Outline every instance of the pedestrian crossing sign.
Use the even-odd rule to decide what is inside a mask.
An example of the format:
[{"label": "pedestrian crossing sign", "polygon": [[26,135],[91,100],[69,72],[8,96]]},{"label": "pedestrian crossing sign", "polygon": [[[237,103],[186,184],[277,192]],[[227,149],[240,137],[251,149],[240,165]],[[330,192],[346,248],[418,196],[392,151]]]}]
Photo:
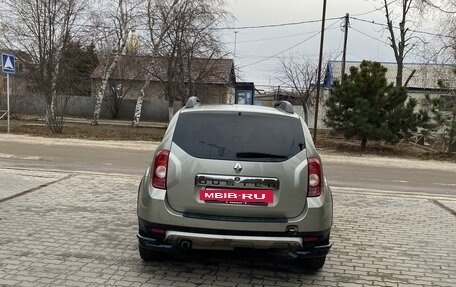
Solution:
[{"label": "pedestrian crossing sign", "polygon": [[15,72],[15,58],[13,55],[9,54],[2,54],[2,71],[5,73],[10,74],[14,74]]}]

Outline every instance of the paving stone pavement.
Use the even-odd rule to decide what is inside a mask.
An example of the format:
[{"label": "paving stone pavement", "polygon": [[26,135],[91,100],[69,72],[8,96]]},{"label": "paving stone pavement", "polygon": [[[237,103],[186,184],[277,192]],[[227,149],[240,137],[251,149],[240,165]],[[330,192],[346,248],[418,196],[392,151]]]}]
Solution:
[{"label": "paving stone pavement", "polygon": [[33,171],[33,173],[29,171],[25,170],[17,170],[1,169],[0,178],[0,200],[4,199],[19,193],[23,192],[41,185],[45,184],[63,177],[61,173]]},{"label": "paving stone pavement", "polygon": [[451,210],[448,211],[455,213],[456,211],[456,201],[450,201],[442,200],[438,200],[438,202],[442,204]]},{"label": "paving stone pavement", "polygon": [[[332,232],[333,248],[323,269],[316,273],[302,273],[291,258],[284,253],[246,252],[200,252],[151,263],[142,262],[137,252],[136,229],[136,200],[139,178],[128,176],[77,173],[21,196],[0,203],[0,286],[219,286],[452,286],[456,286],[456,217],[428,199],[420,197],[396,197],[389,195],[364,195],[353,192],[335,192],[334,197],[334,224]],[[38,180],[35,171],[12,170],[0,169],[0,194],[13,190],[20,192],[20,188],[29,189],[32,184],[41,185],[44,177],[49,183],[66,175],[42,172]],[[454,207],[456,198],[447,198],[440,202]]]}]

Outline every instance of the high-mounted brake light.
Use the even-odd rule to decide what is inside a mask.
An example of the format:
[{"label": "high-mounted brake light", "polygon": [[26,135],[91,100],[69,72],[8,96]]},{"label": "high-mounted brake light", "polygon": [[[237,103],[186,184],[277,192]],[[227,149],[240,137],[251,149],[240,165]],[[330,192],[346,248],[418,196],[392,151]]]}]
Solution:
[{"label": "high-mounted brake light", "polygon": [[316,158],[309,158],[308,161],[308,191],[307,196],[310,197],[317,197],[321,195],[322,191],[322,184],[321,186],[322,180],[321,165],[319,160]]},{"label": "high-mounted brake light", "polygon": [[168,168],[169,152],[168,150],[161,150],[159,151],[158,151],[155,158],[153,167],[151,172],[152,184],[153,187],[161,189],[166,189],[167,173]]}]

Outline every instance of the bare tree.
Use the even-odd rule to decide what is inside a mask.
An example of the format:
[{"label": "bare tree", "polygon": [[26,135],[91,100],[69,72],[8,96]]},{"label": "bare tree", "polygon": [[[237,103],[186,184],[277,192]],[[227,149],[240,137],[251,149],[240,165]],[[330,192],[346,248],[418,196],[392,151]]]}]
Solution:
[{"label": "bare tree", "polygon": [[[411,20],[416,12],[429,16],[433,19],[437,19],[437,32],[433,38],[426,41],[419,39],[425,44],[422,53],[426,62],[435,64],[433,74],[437,76],[435,80],[439,85],[443,93],[447,93],[444,98],[439,95],[429,96],[422,103],[428,110],[433,117],[429,130],[422,130],[423,133],[439,130],[450,151],[456,151],[456,99],[454,87],[456,73],[448,73],[448,65],[454,65],[456,62],[456,0],[437,1],[423,0],[406,0],[387,2],[383,0],[383,5],[387,22],[391,45],[395,54],[397,66],[396,86],[402,85],[403,61],[408,52],[410,52],[416,43],[411,43],[414,37],[409,34],[410,30],[405,26],[410,26]],[[393,7],[397,7],[394,2],[400,2],[400,11],[399,34],[396,38],[394,33],[398,31],[393,22]],[[409,79],[413,76],[414,70],[405,82],[404,86],[406,86]]]},{"label": "bare tree", "polygon": [[[116,11],[112,14],[103,14],[96,18],[98,20],[102,23],[101,28],[103,30],[109,26],[106,39],[109,42],[113,33],[115,40],[113,55],[108,64],[101,81],[101,84],[96,96],[96,101],[92,123],[93,126],[98,125],[103,99],[106,92],[109,80],[116,67],[118,62],[126,50],[131,29],[134,29],[134,22],[138,14],[137,9],[140,5],[140,1],[130,0],[116,0]],[[111,52],[108,54],[110,57]],[[106,22],[102,20],[108,20]]]},{"label": "bare tree", "polygon": [[413,45],[410,43],[411,39],[409,28],[407,26],[409,25],[411,9],[413,8],[412,3],[413,5],[414,0],[401,0],[399,10],[401,11],[398,13],[399,21],[399,35],[396,34],[396,29],[394,21],[395,15],[393,6],[393,2],[388,2],[387,0],[383,0],[383,6],[387,23],[387,28],[389,33],[389,37],[390,45],[393,50],[395,58],[397,64],[396,79],[396,87],[403,87],[403,66],[404,60],[408,53],[413,49]]},{"label": "bare tree", "polygon": [[108,98],[105,102],[106,106],[108,107],[110,112],[113,119],[118,119],[119,115],[122,104],[125,98],[129,92],[132,86],[128,81],[116,80],[110,80],[108,84],[109,87],[107,93]]},{"label": "bare tree", "polygon": [[[171,26],[170,23],[172,20],[172,12],[179,2],[179,0],[163,1],[148,0],[147,3],[146,15],[147,19],[147,24],[149,31],[149,43],[151,55],[153,57],[157,57],[160,55],[159,50],[165,37],[169,32]],[[146,89],[148,88],[153,77],[153,73],[146,73],[146,79],[141,89],[137,98],[132,126],[136,127],[139,123],[141,115],[142,107]],[[150,70],[153,68],[149,67],[147,68]]]},{"label": "bare tree", "polygon": [[196,96],[202,85],[206,81],[210,79],[215,80],[222,80],[223,75],[219,65],[221,61],[228,54],[224,54],[221,48],[222,45],[217,35],[211,29],[214,22],[224,14],[224,11],[206,11],[204,10],[212,7],[203,7],[201,11],[189,15],[188,22],[193,32],[191,37],[184,37],[182,42],[183,50],[186,52],[180,61],[178,74],[180,78],[179,92],[180,100],[184,103],[190,96]]},{"label": "bare tree", "polygon": [[291,87],[292,91],[290,96],[294,99],[298,100],[301,104],[303,109],[305,122],[308,123],[308,107],[310,107],[314,98],[317,85],[316,85],[318,77],[317,64],[316,62],[305,55],[291,55],[288,57],[283,57],[280,59],[281,65],[282,79],[283,83]]},{"label": "bare tree", "polygon": [[455,15],[456,13],[456,1],[454,0],[439,1],[421,0],[423,4],[444,14],[448,16],[451,15]]},{"label": "bare tree", "polygon": [[439,19],[438,34],[433,42],[438,46],[437,52],[439,56],[444,56],[444,60],[454,64],[456,57],[456,0],[442,1],[440,5],[427,0],[422,0],[425,4],[429,6],[433,10],[435,18]]},{"label": "bare tree", "polygon": [[201,81],[203,75],[207,75],[211,65],[198,65],[199,69],[206,68],[204,72],[193,73],[189,76],[194,67],[191,67],[193,59],[200,58],[212,59],[221,56],[221,44],[214,29],[224,18],[227,13],[224,9],[223,0],[177,0],[157,1],[149,0],[147,11],[150,40],[150,48],[152,56],[158,58],[151,67],[146,67],[148,75],[138,98],[134,118],[132,125],[136,126],[139,122],[142,103],[146,89],[152,79],[158,80],[168,102],[169,120],[174,116],[174,100],[184,101],[192,93],[194,81]]},{"label": "bare tree", "polygon": [[15,20],[2,22],[3,35],[2,40],[5,49],[24,51],[18,54],[20,60],[30,64],[32,71],[30,79],[36,92],[44,96],[46,106],[45,121],[47,126],[55,133],[61,133],[63,129],[65,111],[68,99],[58,93],[57,84],[61,75],[61,66],[63,51],[70,41],[73,35],[76,20],[85,5],[84,0],[70,0],[66,1],[48,0],[5,0],[2,6],[2,11],[12,16]]},{"label": "bare tree", "polygon": [[441,65],[437,67],[441,73],[438,84],[441,89],[448,92],[444,97],[427,97],[427,102],[431,104],[430,112],[433,117],[434,122],[439,130],[449,152],[456,152],[456,90],[454,87],[456,76],[456,69],[452,68],[452,73],[446,73],[448,65],[455,66],[456,60],[456,0],[438,2],[434,1],[422,0],[424,4],[431,8],[436,19],[439,19],[438,32],[432,42],[434,45],[433,53],[428,54],[429,60]]}]

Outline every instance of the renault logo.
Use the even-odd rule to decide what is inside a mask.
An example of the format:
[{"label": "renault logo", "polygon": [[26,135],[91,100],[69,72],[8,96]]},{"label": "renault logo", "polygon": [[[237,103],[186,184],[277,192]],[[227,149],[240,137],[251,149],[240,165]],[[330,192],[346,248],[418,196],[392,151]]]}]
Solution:
[{"label": "renault logo", "polygon": [[240,163],[238,161],[234,166],[234,170],[236,173],[240,173],[242,171],[242,167]]}]

